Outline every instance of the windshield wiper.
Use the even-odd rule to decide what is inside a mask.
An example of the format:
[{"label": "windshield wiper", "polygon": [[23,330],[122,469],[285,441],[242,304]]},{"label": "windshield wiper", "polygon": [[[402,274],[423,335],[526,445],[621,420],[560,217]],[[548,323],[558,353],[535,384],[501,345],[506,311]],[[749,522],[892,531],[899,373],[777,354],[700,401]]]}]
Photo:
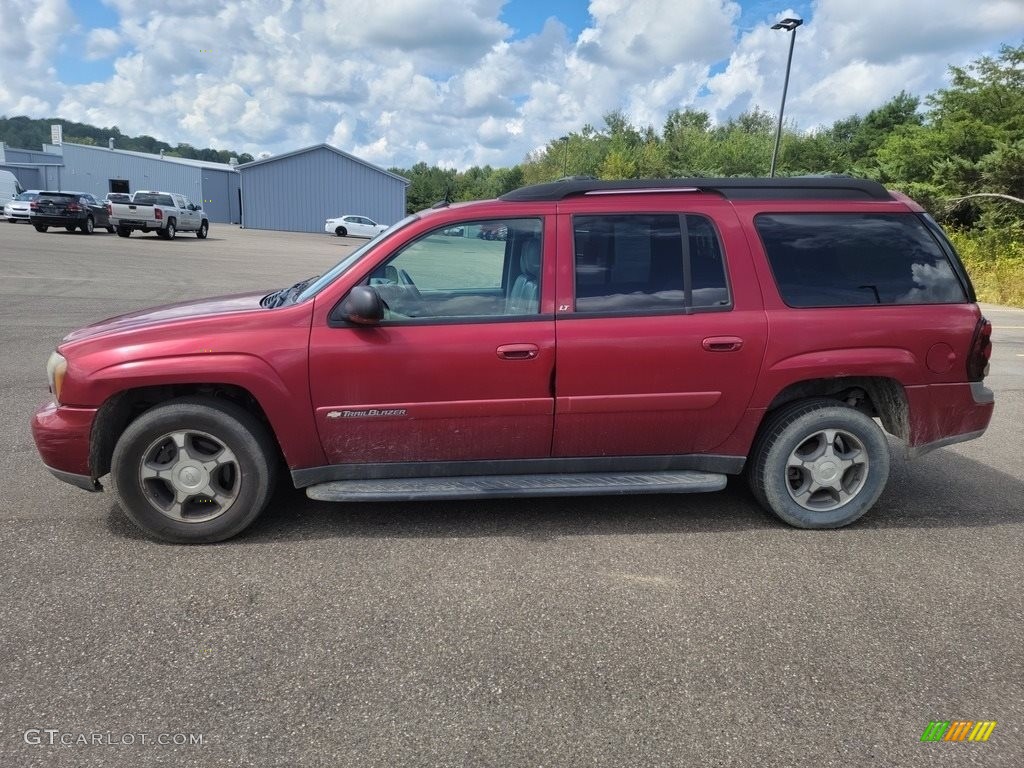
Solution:
[{"label": "windshield wiper", "polygon": [[300,294],[303,289],[319,277],[319,274],[305,280],[300,281],[289,287],[275,291],[263,297],[260,302],[260,305],[265,308],[274,308],[282,306],[291,302]]}]

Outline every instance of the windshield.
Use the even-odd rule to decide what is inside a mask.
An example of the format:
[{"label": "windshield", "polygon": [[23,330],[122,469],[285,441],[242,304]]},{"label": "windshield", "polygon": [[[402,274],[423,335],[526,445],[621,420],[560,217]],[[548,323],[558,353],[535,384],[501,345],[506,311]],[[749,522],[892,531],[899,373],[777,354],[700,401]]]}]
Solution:
[{"label": "windshield", "polygon": [[304,301],[314,296],[338,277],[346,272],[355,264],[371,249],[385,239],[389,238],[419,218],[417,213],[404,218],[349,254],[316,280],[308,285],[295,299],[295,304]]},{"label": "windshield", "polygon": [[39,197],[38,193],[33,193],[28,192],[18,195],[14,200],[21,201],[33,201]]}]

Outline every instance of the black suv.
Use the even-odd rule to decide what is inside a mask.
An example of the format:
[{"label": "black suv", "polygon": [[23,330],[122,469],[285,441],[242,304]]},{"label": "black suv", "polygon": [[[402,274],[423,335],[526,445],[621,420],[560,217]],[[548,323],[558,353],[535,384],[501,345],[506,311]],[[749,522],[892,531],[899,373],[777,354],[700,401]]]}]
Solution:
[{"label": "black suv", "polygon": [[98,201],[93,195],[79,192],[62,192],[44,191],[30,205],[30,222],[38,232],[46,232],[49,227],[64,227],[69,233],[79,229],[82,233],[92,234],[96,226],[105,228],[112,234],[114,230],[110,223],[109,216],[106,206]]}]

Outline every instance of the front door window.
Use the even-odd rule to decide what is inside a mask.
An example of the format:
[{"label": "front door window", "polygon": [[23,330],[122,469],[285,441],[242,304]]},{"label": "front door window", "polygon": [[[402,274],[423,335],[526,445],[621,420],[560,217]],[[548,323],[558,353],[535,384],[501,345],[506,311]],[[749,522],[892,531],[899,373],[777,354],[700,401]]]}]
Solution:
[{"label": "front door window", "polygon": [[376,288],[387,308],[386,321],[413,322],[537,315],[539,310],[542,226],[539,218],[478,221],[434,231],[410,244],[370,275],[369,283]]}]

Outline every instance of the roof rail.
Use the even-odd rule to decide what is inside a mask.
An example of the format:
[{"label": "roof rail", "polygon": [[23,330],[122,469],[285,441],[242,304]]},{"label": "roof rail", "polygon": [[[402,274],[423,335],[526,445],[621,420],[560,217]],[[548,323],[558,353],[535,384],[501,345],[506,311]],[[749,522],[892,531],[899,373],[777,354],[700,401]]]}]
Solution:
[{"label": "roof rail", "polygon": [[780,178],[690,178],[605,181],[591,179],[571,178],[523,187],[509,192],[498,199],[506,201],[558,201],[570,197],[590,194],[691,192],[695,191],[719,194],[730,200],[778,199],[832,199],[893,200],[888,190],[878,182],[842,176],[812,176]]}]

